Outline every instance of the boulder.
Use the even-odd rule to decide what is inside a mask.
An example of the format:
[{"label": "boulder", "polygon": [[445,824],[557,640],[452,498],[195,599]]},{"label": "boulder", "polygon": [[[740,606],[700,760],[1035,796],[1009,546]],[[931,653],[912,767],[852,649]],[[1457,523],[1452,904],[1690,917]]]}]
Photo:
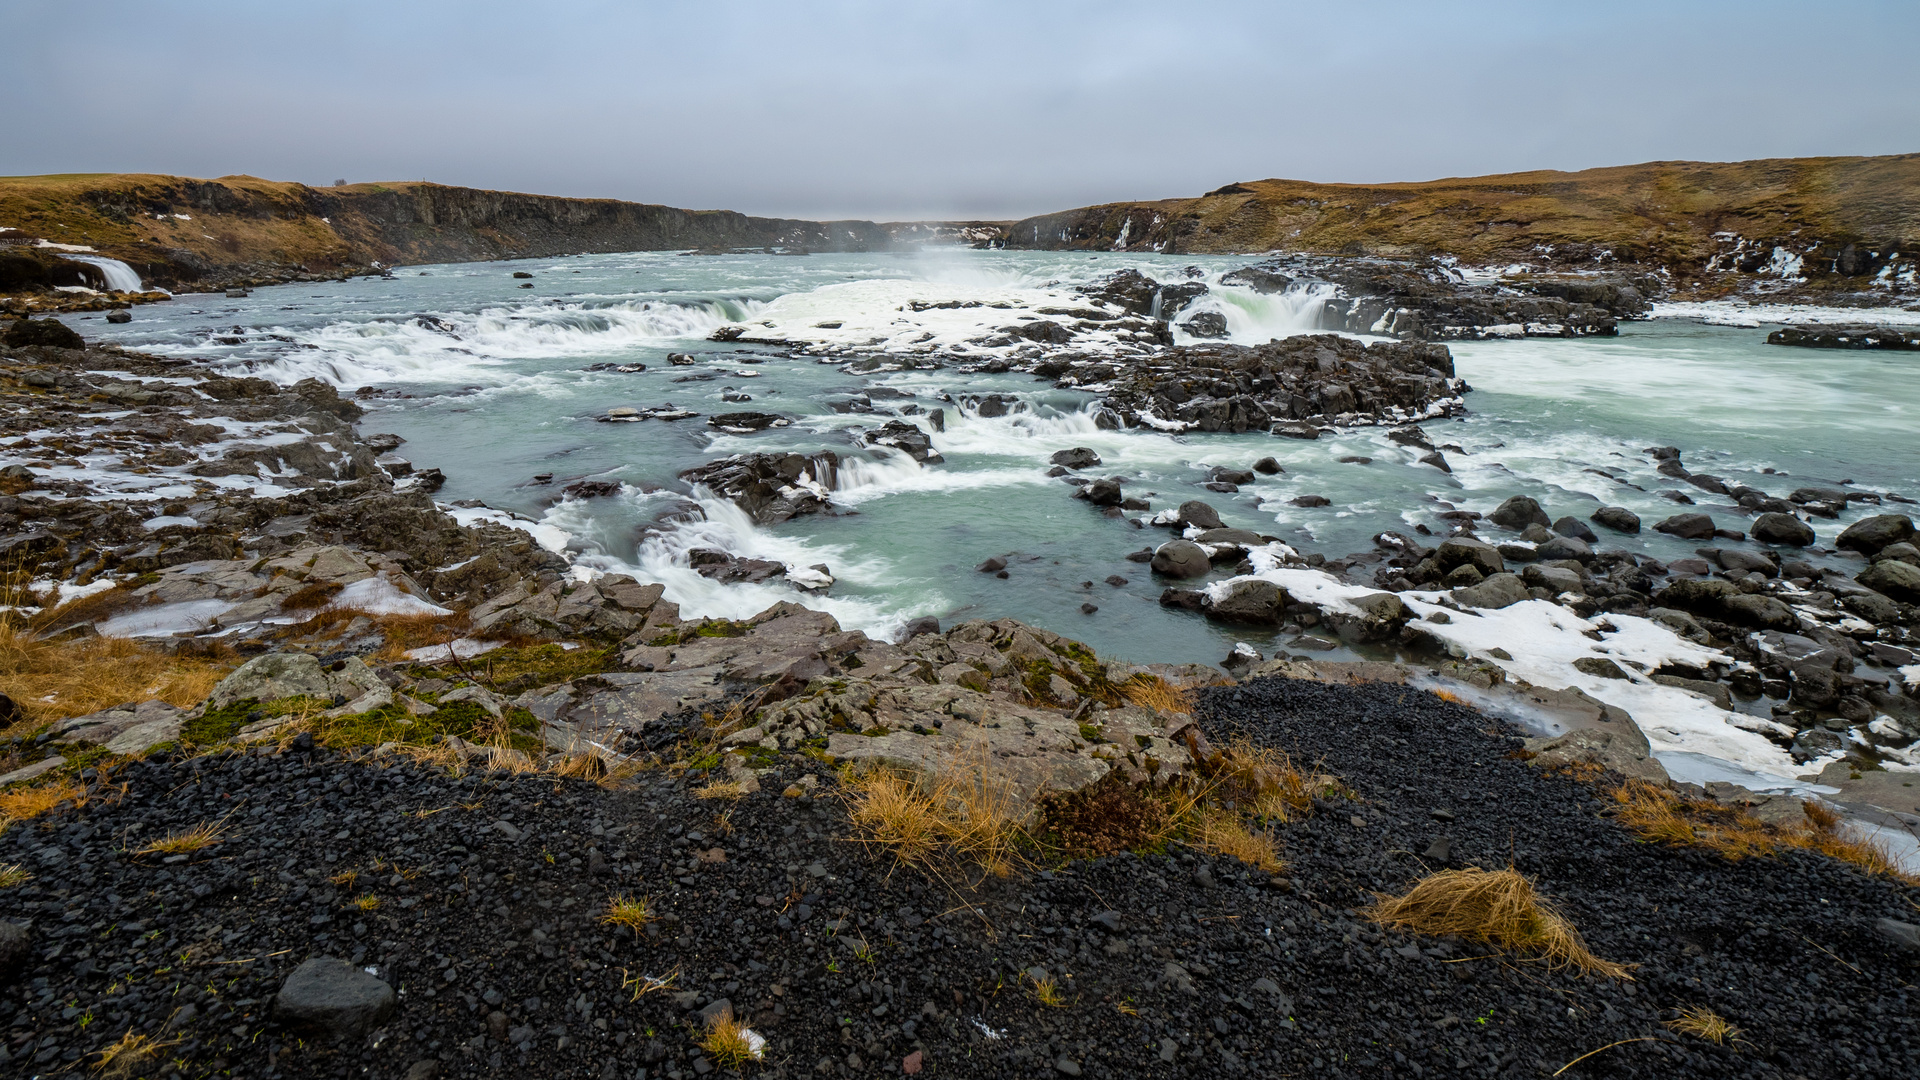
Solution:
[{"label": "boulder", "polygon": [[1275,458],[1268,456],[1258,460],[1251,466],[1254,471],[1263,475],[1275,475],[1285,471]]},{"label": "boulder", "polygon": [[1663,786],[1670,780],[1663,767],[1641,747],[1605,728],[1578,728],[1558,737],[1526,740],[1526,747],[1535,753],[1529,764],[1539,768],[1552,769],[1574,764],[1593,764],[1627,777],[1640,779]]},{"label": "boulder", "polygon": [[273,1000],[274,1016],[282,1025],[346,1039],[362,1035],[386,1021],[394,1012],[398,1001],[392,986],[346,961],[335,958],[316,957],[306,960],[290,974]]},{"label": "boulder", "polygon": [[1598,509],[1590,516],[1590,520],[1615,531],[1632,534],[1640,533],[1641,525],[1639,517],[1631,511],[1622,507],[1611,506]]},{"label": "boulder", "polygon": [[54,739],[64,742],[84,742],[101,746],[116,755],[139,755],[157,744],[178,740],[182,729],[182,710],[163,701],[153,700],[122,705],[115,708],[59,721],[49,727],[48,732]]},{"label": "boulder", "polygon": [[1814,530],[1808,525],[1792,514],[1776,512],[1761,513],[1755,520],[1751,532],[1755,541],[1766,543],[1802,547],[1812,544],[1816,538]]},{"label": "boulder", "polygon": [[1569,514],[1551,523],[1551,530],[1558,535],[1577,539],[1590,544],[1598,541],[1597,535],[1583,522]]},{"label": "boulder", "polygon": [[1190,500],[1180,504],[1177,511],[1177,517],[1180,524],[1205,529],[1217,529],[1223,527],[1223,523],[1215,509],[1205,502],[1198,500]]},{"label": "boulder", "polygon": [[1209,616],[1219,621],[1272,626],[1284,620],[1286,606],[1291,599],[1286,592],[1271,582],[1256,578],[1244,578],[1227,583],[1222,596],[1212,602],[1208,610]]},{"label": "boulder", "polygon": [[1530,587],[1544,588],[1553,593],[1565,592],[1579,594],[1584,593],[1584,584],[1579,575],[1573,571],[1563,568],[1537,565],[1528,565],[1521,574],[1524,583]]},{"label": "boulder", "polygon": [[25,968],[32,956],[32,934],[26,925],[10,921],[0,921],[0,986],[10,986],[14,976]]},{"label": "boulder", "polygon": [[1713,537],[1716,528],[1711,517],[1703,513],[1683,513],[1665,519],[1654,526],[1656,531],[1669,534],[1682,539],[1703,539]]},{"label": "boulder", "polygon": [[1860,584],[1896,600],[1910,604],[1920,604],[1920,568],[1896,559],[1883,559],[1873,564],[1868,570],[1857,576],[1856,581]]},{"label": "boulder", "polygon": [[305,653],[269,653],[248,661],[217,684],[207,699],[208,708],[220,708],[238,701],[250,699],[263,702],[293,697],[331,698],[332,690],[327,674],[316,657]]},{"label": "boulder", "polygon": [[1118,478],[1109,477],[1095,481],[1087,486],[1079,488],[1074,494],[1074,498],[1082,499],[1100,507],[1118,507],[1124,500],[1121,483]]},{"label": "boulder", "polygon": [[938,464],[944,462],[944,457],[933,448],[929,434],[915,424],[897,420],[890,421],[877,430],[866,432],[860,436],[862,444],[873,446],[883,446],[901,451],[920,464]]},{"label": "boulder", "polygon": [[1206,551],[1197,544],[1186,540],[1174,540],[1158,548],[1152,557],[1151,568],[1154,572],[1176,578],[1191,578],[1204,576],[1211,570],[1211,563]]},{"label": "boulder", "polygon": [[1551,520],[1535,499],[1525,496],[1513,496],[1501,503],[1488,517],[1495,524],[1508,528],[1518,530],[1530,524],[1548,526]]},{"label": "boulder", "polygon": [[1566,560],[1575,560],[1583,563],[1591,561],[1595,555],[1586,542],[1571,536],[1555,536],[1539,544],[1535,551],[1536,559],[1548,562]]},{"label": "boulder", "polygon": [[[1875,562],[1892,559],[1915,566],[1920,566],[1920,548],[1911,543],[1904,542],[1885,546],[1871,558]],[[0,709],[0,716],[5,713]]]},{"label": "boulder", "polygon": [[1433,556],[1436,567],[1443,574],[1460,565],[1471,565],[1485,577],[1505,571],[1505,563],[1498,550],[1482,541],[1466,537],[1452,537],[1441,543]]},{"label": "boulder", "polygon": [[0,339],[6,345],[12,347],[43,346],[70,349],[81,349],[85,347],[84,339],[79,334],[56,319],[50,318],[35,319],[23,318],[12,323]]},{"label": "boulder", "polygon": [[1883,514],[1862,519],[1845,528],[1836,540],[1836,546],[1842,549],[1853,550],[1871,556],[1887,546],[1911,540],[1915,534],[1915,528],[1911,519],[1905,515]]},{"label": "boulder", "polygon": [[1102,465],[1102,460],[1095,451],[1087,447],[1075,447],[1070,449],[1055,452],[1049,457],[1050,464],[1063,466],[1070,469],[1082,469]]},{"label": "boulder", "polygon": [[1502,572],[1490,575],[1479,584],[1454,590],[1451,596],[1464,606],[1492,609],[1502,608],[1531,598],[1526,586],[1518,575]]}]

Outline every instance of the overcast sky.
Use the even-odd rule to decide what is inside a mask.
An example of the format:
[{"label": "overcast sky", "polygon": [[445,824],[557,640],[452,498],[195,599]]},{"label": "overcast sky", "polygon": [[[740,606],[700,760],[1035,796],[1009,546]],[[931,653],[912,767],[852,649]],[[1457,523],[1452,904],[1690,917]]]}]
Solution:
[{"label": "overcast sky", "polygon": [[1364,183],[1645,161],[1900,153],[1920,150],[1920,93],[1913,84],[1920,2],[1808,2],[1408,3],[1062,0],[923,2],[480,0],[165,1],[0,0],[8,89],[0,131],[0,174],[144,171],[212,177],[236,172],[310,183],[404,179],[804,217],[1015,217],[1103,201],[1188,196],[1236,180],[1276,177]]}]

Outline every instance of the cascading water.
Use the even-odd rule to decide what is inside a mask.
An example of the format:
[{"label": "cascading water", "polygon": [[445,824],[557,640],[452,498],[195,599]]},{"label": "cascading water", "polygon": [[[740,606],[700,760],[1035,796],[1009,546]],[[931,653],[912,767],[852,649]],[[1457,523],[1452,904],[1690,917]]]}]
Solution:
[{"label": "cascading water", "polygon": [[142,292],[144,288],[140,277],[130,266],[122,261],[102,256],[72,254],[64,257],[71,261],[86,263],[99,269],[109,290],[123,292]]}]

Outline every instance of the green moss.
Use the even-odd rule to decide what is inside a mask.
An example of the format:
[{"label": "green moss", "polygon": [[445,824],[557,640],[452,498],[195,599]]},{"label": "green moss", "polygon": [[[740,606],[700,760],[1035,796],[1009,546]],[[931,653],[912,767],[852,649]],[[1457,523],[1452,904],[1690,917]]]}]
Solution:
[{"label": "green moss", "polygon": [[1079,725],[1079,731],[1082,737],[1090,743],[1100,743],[1105,741],[1102,727],[1096,725],[1083,723]]},{"label": "green moss", "polygon": [[695,756],[687,762],[687,769],[692,770],[708,770],[719,767],[722,761],[722,755],[716,752],[707,752]]},{"label": "green moss", "polygon": [[194,746],[206,746],[229,739],[248,722],[249,715],[261,707],[256,700],[250,698],[231,703],[218,709],[210,709],[198,718],[188,721],[183,725],[182,738],[186,744]]},{"label": "green moss", "polygon": [[742,756],[749,767],[756,768],[766,768],[778,764],[780,756],[777,752],[756,744],[736,748],[736,752]]},{"label": "green moss", "polygon": [[729,638],[745,636],[751,628],[747,623],[724,620],[708,620],[699,625],[693,633],[699,637],[708,637]]},{"label": "green moss", "polygon": [[524,691],[610,670],[618,663],[617,650],[611,647],[564,649],[558,643],[520,648],[502,648],[468,663],[482,682],[489,683],[494,692],[510,697]]}]

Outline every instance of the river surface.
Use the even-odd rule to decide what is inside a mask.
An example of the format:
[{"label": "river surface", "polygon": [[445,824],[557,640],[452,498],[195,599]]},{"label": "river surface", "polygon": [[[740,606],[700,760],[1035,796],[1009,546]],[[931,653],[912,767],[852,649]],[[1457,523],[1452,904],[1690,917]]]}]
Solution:
[{"label": "river surface", "polygon": [[[1076,285],[1127,266],[1168,281],[1198,268],[1238,342],[1313,330],[1317,298],[1299,293],[1263,296],[1217,282],[1246,259],[951,251],[940,253],[700,256],[648,253],[403,268],[393,278],[261,288],[243,300],[200,294],[136,308],[130,325],[73,320],[87,334],[288,382],[315,376],[347,389],[378,388],[362,428],[405,436],[404,457],[447,474],[442,501],[477,499],[538,521],[582,563],[663,581],[688,615],[743,616],[784,598],[832,611],[847,626],[884,634],[913,616],[1022,618],[1132,660],[1218,662],[1237,639],[1269,652],[1278,643],[1158,606],[1159,584],[1124,556],[1166,536],[1101,516],[1044,471],[1054,450],[1088,445],[1159,507],[1204,496],[1228,521],[1332,557],[1369,548],[1372,534],[1425,524],[1444,536],[1435,501],[1486,512],[1510,494],[1532,494],[1555,516],[1623,504],[1651,523],[1676,511],[1644,448],[1678,445],[1688,466],[1782,495],[1799,485],[1849,480],[1866,489],[1920,492],[1920,458],[1910,442],[1920,415],[1920,382],[1905,355],[1767,347],[1766,330],[1668,318],[1624,324],[1617,339],[1454,342],[1457,371],[1471,384],[1466,418],[1426,424],[1435,442],[1455,444],[1448,476],[1368,428],[1311,443],[1269,436],[1099,430],[1085,408],[1093,397],[1020,374],[966,373],[946,347],[979,337],[1008,314],[994,307],[913,313],[909,302],[966,299],[1028,307],[1071,301]],[[847,511],[758,529],[728,502],[696,496],[705,520],[672,524],[690,503],[679,470],[744,450],[826,450],[847,457],[834,502]],[[705,340],[720,325],[761,321],[794,328],[841,321],[822,341],[873,341],[942,367],[852,375],[832,356]],[[850,433],[894,417],[834,410],[864,392],[877,410],[912,404],[945,410],[945,430],[932,436],[946,463],[923,468],[900,454],[855,448]],[[799,595],[788,584],[718,586],[687,569],[686,552],[701,546],[833,572],[829,596]],[[1227,496],[1197,490],[1209,465],[1242,466],[1271,454],[1286,470]],[[703,416],[741,409],[791,415],[793,425],[746,436],[715,432]],[[596,423],[609,407],[673,405],[704,415],[678,422]],[[986,420],[947,399],[983,391],[1019,395],[1028,410]],[[1602,539],[1664,557],[1690,554],[1692,545],[1650,532]],[[582,478],[624,482],[621,496],[558,502],[562,486]],[[994,554],[1010,558],[1007,580],[972,570]],[[1312,510],[1289,505],[1300,494],[1326,495],[1333,505]],[[1825,541],[1846,523],[1814,521]],[[669,353],[693,354],[693,366],[669,365]],[[639,363],[644,373],[586,370]]]}]

